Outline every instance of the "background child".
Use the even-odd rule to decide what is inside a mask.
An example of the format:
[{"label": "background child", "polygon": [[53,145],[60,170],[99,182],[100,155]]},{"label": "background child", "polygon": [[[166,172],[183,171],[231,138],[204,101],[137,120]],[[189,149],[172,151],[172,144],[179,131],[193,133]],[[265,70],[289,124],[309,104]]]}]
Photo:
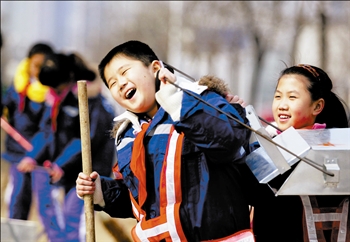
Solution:
[{"label": "background child", "polygon": [[[112,49],[99,64],[100,76],[109,88],[114,99],[128,111],[114,119],[119,125],[116,135],[117,154],[118,162],[114,169],[116,179],[108,179],[93,172],[90,176],[80,173],[77,182],[77,196],[94,193],[96,209],[105,211],[114,217],[136,217],[138,222],[132,231],[134,240],[149,238],[159,241],[163,239],[198,241],[222,238],[250,228],[248,207],[241,189],[240,175],[234,163],[246,158],[241,147],[247,144],[250,131],[235,121],[222,114],[172,85],[167,81],[173,81],[224,111],[234,116],[242,122],[248,123],[247,119],[242,115],[220,95],[199,85],[175,76],[167,68],[162,68],[158,58],[148,45],[138,41],[129,41]],[[156,85],[156,75],[161,81],[159,91]],[[148,235],[144,234],[145,225],[148,229]]]},{"label": "background child", "polygon": [[[47,105],[41,123],[41,128],[33,139],[34,150],[28,153],[19,166],[23,171],[32,169],[31,164],[42,164],[46,160],[50,160],[53,164],[50,172],[33,171],[33,178],[35,186],[34,190],[39,199],[39,212],[50,241],[85,241],[85,222],[83,210],[83,201],[76,196],[75,187],[75,181],[78,174],[82,170],[80,130],[80,125],[77,94],[76,89],[76,80],[95,80],[95,73],[89,69],[83,60],[76,54],[54,54],[46,58],[39,76],[41,83],[50,86]],[[88,87],[89,98],[88,102],[90,118],[91,154],[94,169],[108,177],[111,173],[111,169],[114,158],[114,141],[110,138],[108,130],[112,127],[111,119],[115,116],[112,109],[100,93],[99,89],[93,91],[91,83]],[[63,207],[63,215],[57,212],[58,207],[55,200],[51,193],[53,189],[50,182],[57,186],[63,186],[65,193]]]},{"label": "background child", "polygon": [[[37,43],[31,47],[27,56],[17,67],[13,82],[4,94],[2,102],[2,106],[4,109],[4,117],[9,123],[13,127],[27,140],[31,140],[32,136],[38,131],[40,119],[41,119],[44,107],[44,103],[48,87],[42,85],[38,80],[38,76],[43,62],[46,55],[53,53],[52,47],[44,43]],[[17,170],[17,166],[19,162],[23,157],[26,151],[15,139],[8,135],[5,142],[5,151],[2,155],[3,158],[11,163],[9,182],[6,189],[5,201],[8,205],[8,214],[9,218],[27,220],[32,200],[31,177],[31,173],[22,173]]]},{"label": "background child", "polygon": [[[272,110],[274,118],[278,127],[283,131],[292,126],[297,129],[341,128],[347,128],[349,120],[347,116],[346,107],[340,99],[331,90],[333,85],[331,80],[323,70],[314,66],[302,64],[290,67],[283,70],[277,84],[272,105]],[[259,189],[253,191],[259,200],[254,206],[255,211],[254,216],[254,223],[253,227],[257,242],[262,241],[309,241],[305,220],[305,215],[303,215],[303,203],[299,196],[278,196],[277,198],[268,186],[263,184],[259,184]],[[313,208],[322,210],[324,208],[338,207],[348,196],[306,196],[301,196],[305,199],[310,199],[319,203]],[[332,226],[317,226],[317,231],[320,241],[336,241],[337,236],[337,232],[332,234],[332,228],[336,227],[335,223],[329,222]],[[291,173],[294,167],[289,171],[271,181],[269,184],[273,187],[279,187]],[[347,241],[350,239],[348,228]]]}]

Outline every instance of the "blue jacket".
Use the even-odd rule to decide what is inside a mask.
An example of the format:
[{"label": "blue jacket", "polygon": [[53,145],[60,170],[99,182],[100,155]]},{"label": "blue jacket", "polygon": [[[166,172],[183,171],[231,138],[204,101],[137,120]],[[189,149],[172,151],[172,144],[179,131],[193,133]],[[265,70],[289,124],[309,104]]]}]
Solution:
[{"label": "blue jacket", "polygon": [[[248,205],[243,194],[240,173],[236,166],[245,159],[245,149],[249,144],[250,131],[238,123],[205,104],[199,101],[192,96],[184,93],[182,101],[180,121],[174,122],[168,113],[161,107],[154,117],[144,139],[144,143],[146,151],[147,199],[143,207],[147,214],[147,218],[153,218],[159,215],[159,184],[161,169],[166,151],[166,145],[169,135],[159,134],[152,134],[151,130],[155,127],[162,124],[173,124],[177,132],[183,132],[185,136],[182,147],[181,170],[182,201],[180,209],[181,224],[188,241],[198,241],[224,237],[241,230],[250,228]],[[130,169],[130,163],[133,141],[118,150],[117,155],[119,168],[124,180],[117,180],[106,178],[101,178],[103,194],[106,205],[103,209],[96,204],[95,210],[103,210],[114,217],[133,217],[128,193],[130,192],[136,201],[138,197],[138,181]],[[238,110],[227,102],[224,98],[212,91],[205,91],[201,94],[201,98],[243,122],[248,125],[244,110]],[[126,129],[117,139],[118,144],[135,138],[133,126],[130,122]]]},{"label": "blue jacket", "polygon": [[[62,168],[64,172],[64,176],[59,183],[64,185],[67,190],[75,186],[75,181],[78,173],[82,171],[81,143],[80,134],[80,125],[78,103],[76,96],[70,91],[59,106],[59,112],[57,118],[57,128],[54,132],[51,126],[51,107],[46,105],[40,124],[40,131],[34,136],[33,141],[34,150],[26,154],[35,159],[40,165],[46,160],[54,162]],[[110,175],[113,161],[115,156],[114,141],[109,135],[109,131],[112,127],[112,120],[114,113],[111,107],[108,107],[106,100],[100,93],[99,95],[88,99],[90,123],[91,149],[91,156],[93,169],[106,176]]]},{"label": "blue jacket", "polygon": [[[2,101],[2,105],[7,108],[8,112],[7,116],[9,124],[13,127],[25,138],[30,141],[35,133],[39,130],[39,123],[41,118],[43,114],[45,103],[34,102],[27,97],[25,97],[24,105],[25,103],[23,112],[19,110],[20,96],[15,90],[13,83],[6,91]],[[6,151],[2,155],[4,159],[12,163],[17,163],[22,159],[26,152],[27,151],[10,136],[8,135],[6,136],[5,147]]]}]

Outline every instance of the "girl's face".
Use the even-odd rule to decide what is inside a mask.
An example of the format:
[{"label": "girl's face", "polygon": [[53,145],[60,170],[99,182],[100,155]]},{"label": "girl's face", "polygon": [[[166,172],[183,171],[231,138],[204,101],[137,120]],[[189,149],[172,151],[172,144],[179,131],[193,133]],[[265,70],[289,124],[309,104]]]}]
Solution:
[{"label": "girl's face", "polygon": [[106,66],[104,72],[107,83],[112,96],[123,108],[135,113],[146,113],[150,117],[154,116],[158,109],[155,97],[155,73],[160,69],[160,65],[158,61],[153,61],[152,64],[147,67],[140,61],[127,57],[124,55],[116,55]]},{"label": "girl's face", "polygon": [[306,129],[312,127],[315,121],[316,116],[322,111],[323,107],[323,99],[312,101],[310,92],[308,91],[307,87],[309,84],[309,80],[302,75],[294,74],[289,74],[281,77],[279,81],[275,92],[274,99],[272,105],[272,109],[273,115],[278,127],[283,131],[292,126],[296,129],[300,129],[302,128]]},{"label": "girl's face", "polygon": [[30,57],[29,72],[30,77],[35,78],[37,79],[40,72],[41,67],[44,61],[45,55],[43,54],[38,53],[36,54],[35,54]]}]

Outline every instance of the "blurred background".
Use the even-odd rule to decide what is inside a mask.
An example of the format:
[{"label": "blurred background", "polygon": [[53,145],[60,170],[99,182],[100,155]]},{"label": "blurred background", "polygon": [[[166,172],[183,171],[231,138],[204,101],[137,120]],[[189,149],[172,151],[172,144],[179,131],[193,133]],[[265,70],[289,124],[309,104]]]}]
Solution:
[{"label": "blurred background", "polygon": [[[231,91],[245,100],[247,104],[252,104],[259,115],[271,121],[271,107],[274,90],[280,72],[287,66],[301,63],[314,65],[323,69],[328,73],[334,84],[333,90],[350,106],[350,1],[27,1],[1,1],[1,32],[2,36],[1,61],[1,78],[2,92],[12,81],[15,70],[21,60],[25,58],[30,47],[37,42],[46,42],[52,45],[57,52],[76,52],[82,55],[90,65],[96,69],[99,62],[114,46],[131,39],[139,40],[149,44],[159,58],[196,79],[206,74],[215,75],[226,81]],[[2,161],[2,174],[6,169]],[[118,112],[124,111],[115,104]],[[2,188],[4,187],[2,175]]]},{"label": "blurred background", "polygon": [[350,100],[350,1],[344,1],[27,1],[1,1],[1,30],[3,38],[3,46],[1,52],[2,85],[7,85],[12,80],[15,69],[21,59],[25,57],[30,46],[36,42],[43,41],[50,42],[57,51],[67,52],[78,51],[96,68],[101,59],[115,46],[128,40],[135,39],[148,43],[162,60],[181,70],[196,79],[207,74],[217,75],[228,83],[231,91],[243,98],[247,103],[252,104],[260,115],[265,117],[269,115],[275,85],[280,72],[286,66],[301,63],[316,65],[324,69],[329,75],[334,83],[334,91],[349,104]]}]

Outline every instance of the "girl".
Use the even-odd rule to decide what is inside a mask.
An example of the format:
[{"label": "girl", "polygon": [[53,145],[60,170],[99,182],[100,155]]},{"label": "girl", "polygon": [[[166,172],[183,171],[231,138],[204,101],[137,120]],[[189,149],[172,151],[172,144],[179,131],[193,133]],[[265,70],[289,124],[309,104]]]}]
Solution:
[{"label": "girl", "polygon": [[[331,80],[323,70],[314,66],[302,64],[290,67],[283,70],[276,87],[272,108],[274,119],[278,127],[283,131],[292,126],[297,129],[347,128],[349,120],[347,116],[346,107],[340,99],[331,90],[333,85]],[[257,241],[308,241],[310,240],[306,226],[302,200],[297,196],[281,196],[275,197],[271,190],[265,185],[259,183],[257,195],[259,197],[264,196],[264,199],[255,204],[254,225],[254,231]],[[322,196],[324,197],[302,196],[303,201],[310,199],[312,204],[316,205],[318,203],[319,207],[313,207],[316,209],[323,207],[338,207],[341,202],[346,200],[349,196]],[[324,225],[316,228],[320,241],[336,241],[337,233],[331,231],[333,226]],[[281,183],[289,176],[293,169],[271,181],[269,185],[272,187],[280,187]]]},{"label": "girl", "polygon": [[285,69],[279,79],[274,98],[272,108],[274,119],[281,130],[284,130],[292,126],[296,129],[306,129],[319,128],[318,124],[325,128],[343,128],[348,127],[348,120],[344,102],[334,93],[331,90],[333,86],[331,80],[325,72],[321,69],[313,66],[300,64],[302,65],[295,66]]}]

